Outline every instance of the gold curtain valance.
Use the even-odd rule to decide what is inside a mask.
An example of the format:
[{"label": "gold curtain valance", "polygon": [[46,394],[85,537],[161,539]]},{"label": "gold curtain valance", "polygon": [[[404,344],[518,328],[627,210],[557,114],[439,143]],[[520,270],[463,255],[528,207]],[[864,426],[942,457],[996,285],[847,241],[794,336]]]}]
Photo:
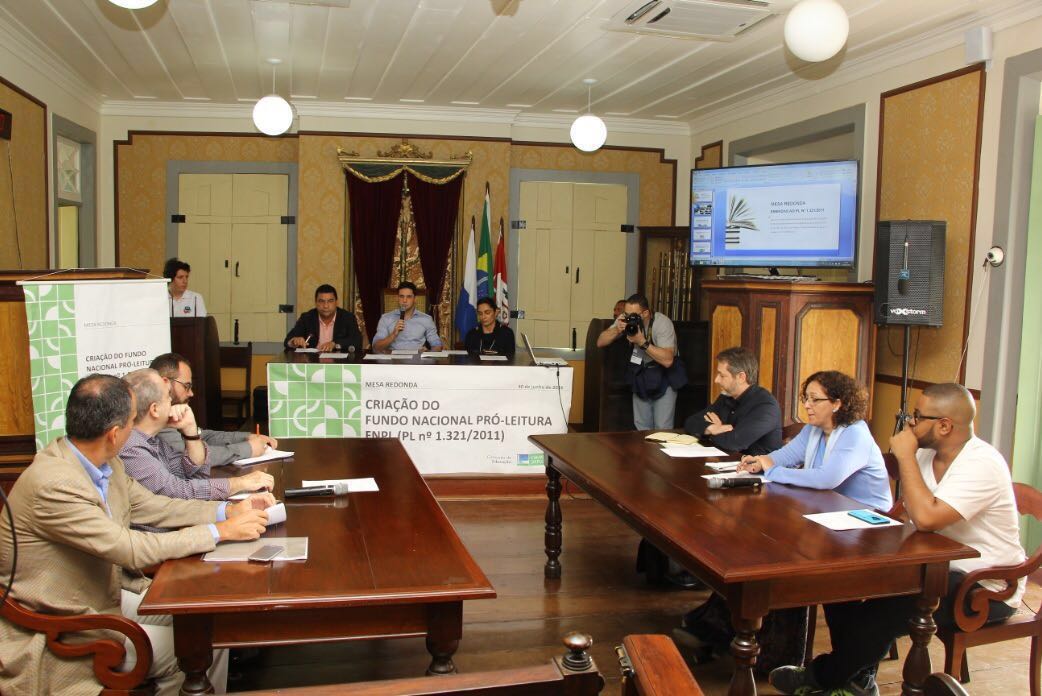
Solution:
[{"label": "gold curtain valance", "polygon": [[376,183],[386,181],[395,177],[405,171],[415,176],[422,181],[433,184],[445,184],[464,174],[472,161],[472,153],[468,151],[463,155],[445,160],[434,160],[431,153],[425,153],[404,140],[387,151],[378,151],[376,158],[362,158],[355,152],[347,152],[338,147],[337,151],[338,159],[345,171],[368,183]]}]

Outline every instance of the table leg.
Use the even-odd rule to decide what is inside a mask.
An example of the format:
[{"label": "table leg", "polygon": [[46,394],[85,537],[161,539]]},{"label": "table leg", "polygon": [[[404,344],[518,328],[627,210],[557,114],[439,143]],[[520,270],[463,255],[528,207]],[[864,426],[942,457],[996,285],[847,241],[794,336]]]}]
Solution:
[{"label": "table leg", "polygon": [[180,669],[185,673],[185,679],[180,690],[181,696],[191,696],[214,693],[214,689],[209,680],[207,672],[212,664],[213,654],[213,624],[212,617],[204,615],[182,615],[173,617],[174,637],[174,647]]},{"label": "table leg", "polygon": [[736,634],[731,644],[731,652],[735,662],[735,668],[730,685],[728,696],[756,696],[757,691],[753,672],[753,668],[760,649],[757,639],[756,634],[760,627],[762,616],[751,619],[735,619],[732,615],[732,621]]},{"label": "table leg", "polygon": [[909,622],[912,645],[907,656],[903,669],[902,696],[921,696],[924,692],[924,682],[932,670],[931,660],[928,650],[929,643],[937,628],[932,615],[939,605],[939,597],[919,596],[916,603],[916,614]]},{"label": "table leg", "polygon": [[545,515],[545,529],[544,542],[547,559],[544,570],[544,576],[549,579],[560,578],[561,574],[561,564],[559,560],[562,544],[562,517],[560,503],[561,484],[559,472],[553,468],[551,459],[548,455],[546,466],[547,483],[546,488],[548,502]]},{"label": "table leg", "polygon": [[462,632],[462,602],[450,602],[430,605],[428,609],[428,625],[426,641],[427,650],[433,658],[427,670],[427,676],[453,674],[457,672],[452,657],[458,648]]}]

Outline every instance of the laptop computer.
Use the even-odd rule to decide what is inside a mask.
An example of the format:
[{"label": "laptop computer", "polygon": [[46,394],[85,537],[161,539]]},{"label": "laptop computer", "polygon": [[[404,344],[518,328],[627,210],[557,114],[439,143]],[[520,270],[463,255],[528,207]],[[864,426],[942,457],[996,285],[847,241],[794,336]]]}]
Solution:
[{"label": "laptop computer", "polygon": [[537,358],[527,335],[522,331],[521,336],[522,338],[528,353],[534,365],[543,366],[567,366],[567,361],[556,357],[548,358]]}]

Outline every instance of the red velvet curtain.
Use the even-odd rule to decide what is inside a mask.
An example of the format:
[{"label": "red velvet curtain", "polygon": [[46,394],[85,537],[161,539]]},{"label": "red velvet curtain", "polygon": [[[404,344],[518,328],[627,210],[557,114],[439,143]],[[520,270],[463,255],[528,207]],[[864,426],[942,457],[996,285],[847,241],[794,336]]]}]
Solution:
[{"label": "red velvet curtain", "polygon": [[367,183],[349,173],[346,175],[350,200],[350,218],[352,247],[355,273],[363,308],[367,336],[371,340],[375,333],[379,319],[383,312],[383,291],[390,275],[401,207],[401,194],[404,180],[401,174],[385,182]]},{"label": "red velvet curtain", "polygon": [[421,265],[426,287],[428,308],[438,326],[438,304],[443,288],[443,283],[457,220],[463,179],[462,175],[444,184],[432,184],[423,181],[412,175],[408,178]]}]

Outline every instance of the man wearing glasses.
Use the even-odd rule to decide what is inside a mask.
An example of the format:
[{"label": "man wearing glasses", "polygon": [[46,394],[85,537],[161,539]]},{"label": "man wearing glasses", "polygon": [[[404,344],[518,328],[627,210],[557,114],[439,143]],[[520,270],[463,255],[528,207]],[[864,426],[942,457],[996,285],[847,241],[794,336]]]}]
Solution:
[{"label": "man wearing glasses", "polygon": [[[210,466],[220,466],[229,464],[240,459],[258,456],[264,452],[266,447],[277,448],[277,440],[266,435],[241,432],[230,432],[199,429],[200,440],[207,446]],[[170,392],[173,405],[187,404],[193,394],[192,369],[188,361],[182,356],[176,353],[168,353],[155,357],[148,367],[155,370],[170,383]],[[185,450],[185,443],[179,431],[173,427],[166,427],[158,433],[158,437],[173,451],[181,455]]]},{"label": "man wearing glasses", "polygon": [[[1026,557],[1019,541],[1018,514],[1008,465],[999,451],[974,435],[975,406],[971,394],[961,385],[949,383],[927,386],[903,429],[891,439],[891,449],[899,463],[901,488],[908,517],[920,531],[934,531],[978,550],[980,558],[951,561],[947,596],[942,597],[933,619],[939,626],[954,625],[954,594],[965,575],[980,568],[1020,564]],[[879,694],[873,675],[894,638],[908,634],[917,598],[904,596],[827,605],[825,609],[832,639],[832,652],[818,656],[809,668],[785,666],[772,671],[769,682],[783,694],[805,693],[845,695]],[[1024,591],[1024,578],[1007,601],[988,599],[987,622],[1009,618],[1019,605]],[[1005,582],[983,580],[980,584],[989,590],[1002,590]]]}]

